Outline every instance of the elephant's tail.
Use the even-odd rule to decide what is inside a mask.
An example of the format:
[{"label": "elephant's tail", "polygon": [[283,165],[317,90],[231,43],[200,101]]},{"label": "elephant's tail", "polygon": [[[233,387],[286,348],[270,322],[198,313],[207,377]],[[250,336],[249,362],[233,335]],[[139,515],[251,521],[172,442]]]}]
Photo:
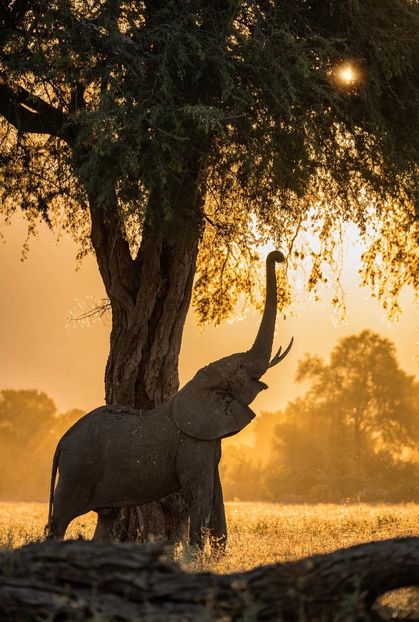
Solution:
[{"label": "elephant's tail", "polygon": [[48,517],[48,521],[45,527],[44,532],[47,538],[53,537],[53,531],[51,522],[53,506],[54,494],[56,476],[58,468],[59,457],[60,453],[60,448],[59,444],[58,444],[53,457],[51,476],[50,491],[49,504]]}]

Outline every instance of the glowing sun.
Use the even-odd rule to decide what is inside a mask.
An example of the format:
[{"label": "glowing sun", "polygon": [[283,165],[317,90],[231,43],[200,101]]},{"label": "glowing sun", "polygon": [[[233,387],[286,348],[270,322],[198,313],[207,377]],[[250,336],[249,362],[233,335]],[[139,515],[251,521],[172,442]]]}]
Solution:
[{"label": "glowing sun", "polygon": [[357,70],[354,65],[346,61],[345,63],[335,68],[335,75],[337,79],[342,83],[346,85],[351,86],[359,80],[359,74]]},{"label": "glowing sun", "polygon": [[343,81],[348,82],[352,82],[356,79],[356,75],[354,70],[352,66],[348,65],[340,69],[339,74],[340,77]]}]

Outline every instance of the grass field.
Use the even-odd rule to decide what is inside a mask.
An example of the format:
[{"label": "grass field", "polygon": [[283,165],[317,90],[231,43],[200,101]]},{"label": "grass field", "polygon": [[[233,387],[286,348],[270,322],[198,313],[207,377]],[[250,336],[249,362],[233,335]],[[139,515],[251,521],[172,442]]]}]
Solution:
[{"label": "grass field", "polygon": [[[189,557],[188,552],[178,553],[177,558],[188,570],[209,570],[222,573],[248,569],[261,564],[291,560],[318,553],[324,553],[363,542],[400,536],[419,535],[419,504],[381,505],[356,504],[352,505],[319,504],[315,505],[288,505],[257,503],[226,503],[229,532],[228,554],[216,562],[206,555],[198,561]],[[15,547],[42,538],[47,512],[47,505],[40,503],[14,503],[0,502],[0,546]],[[398,609],[413,611],[418,618],[419,612],[419,591],[405,590],[402,595],[387,598],[388,612],[389,617]],[[92,513],[73,521],[66,537],[91,537],[94,529],[96,515]]]}]

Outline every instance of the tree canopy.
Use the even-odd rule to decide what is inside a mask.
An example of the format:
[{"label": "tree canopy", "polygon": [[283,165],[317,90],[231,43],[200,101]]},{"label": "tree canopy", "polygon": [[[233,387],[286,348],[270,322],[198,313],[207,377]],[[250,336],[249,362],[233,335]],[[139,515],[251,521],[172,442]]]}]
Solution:
[{"label": "tree canopy", "polygon": [[[369,249],[364,255],[363,278],[392,311],[397,307],[397,296],[403,284],[417,284],[414,210],[418,146],[417,115],[418,81],[417,55],[419,20],[418,4],[409,0],[364,0],[327,3],[314,0],[187,1],[59,0],[9,0],[0,7],[0,97],[1,135],[0,149],[1,209],[6,218],[22,207],[32,232],[39,217],[52,227],[68,229],[81,244],[81,254],[95,246],[92,196],[105,219],[116,218],[122,238],[128,242],[131,256],[123,260],[124,273],[134,270],[141,242],[153,224],[178,236],[202,235],[194,294],[195,307],[202,320],[218,321],[231,311],[241,292],[253,293],[257,280],[253,266],[259,246],[269,241],[290,251],[289,270],[305,263],[309,290],[326,278],[325,264],[336,265],[342,223],[355,222]],[[339,81],[337,69],[344,62],[351,62],[358,78],[350,83]],[[191,195],[190,203],[179,208],[179,195]],[[98,261],[109,293],[105,262]],[[289,291],[283,286],[282,305],[289,301]]]}]

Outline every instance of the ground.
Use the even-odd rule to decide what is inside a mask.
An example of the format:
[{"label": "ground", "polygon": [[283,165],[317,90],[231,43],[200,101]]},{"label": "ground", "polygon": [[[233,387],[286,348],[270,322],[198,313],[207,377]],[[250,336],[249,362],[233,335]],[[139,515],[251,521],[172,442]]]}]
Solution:
[{"label": "ground", "polygon": [[[215,561],[206,555],[198,561],[185,551],[174,554],[189,570],[209,570],[222,573],[248,569],[261,564],[290,560],[318,553],[325,553],[340,548],[372,540],[411,535],[419,535],[419,504],[363,504],[341,505],[326,504],[306,505],[290,505],[234,502],[226,504],[229,530],[229,542],[227,555]],[[47,505],[42,503],[14,503],[0,502],[0,546],[15,547],[42,538],[47,516]],[[412,611],[417,618],[419,613],[419,591],[405,590],[402,595],[387,596],[384,605],[388,606],[388,616],[402,609]],[[78,519],[71,524],[66,537],[92,537],[96,514],[92,513]]]}]

